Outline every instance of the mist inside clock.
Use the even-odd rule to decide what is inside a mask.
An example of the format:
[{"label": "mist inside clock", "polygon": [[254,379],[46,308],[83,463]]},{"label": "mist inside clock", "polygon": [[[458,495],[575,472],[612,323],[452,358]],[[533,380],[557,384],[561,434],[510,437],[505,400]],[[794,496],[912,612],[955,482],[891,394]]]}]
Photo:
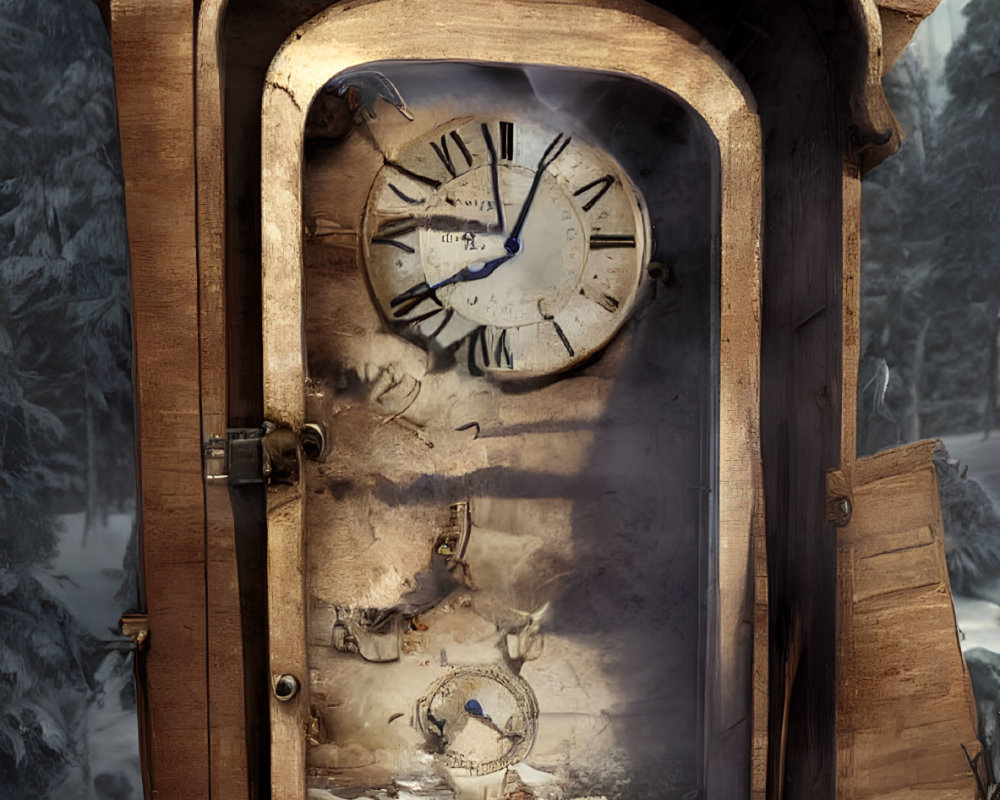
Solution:
[{"label": "mist inside clock", "polygon": [[[314,102],[306,128],[304,231],[308,416],[325,423],[335,444],[326,460],[306,467],[310,658],[315,725],[310,734],[309,787],[323,798],[370,796],[414,786],[437,797],[501,798],[518,783],[538,797],[684,798],[700,786],[698,734],[702,703],[704,567],[713,516],[717,275],[713,250],[713,149],[702,126],[679,101],[634,78],[582,70],[445,62],[380,62],[336,75]],[[486,287],[506,269],[536,262],[507,260],[489,277],[441,286],[439,300],[462,290],[468,316],[449,314],[446,307],[415,323],[394,315],[399,292],[375,286],[364,259],[378,233],[429,255],[420,267],[428,284],[511,255],[507,241],[536,174],[532,167],[558,135],[596,148],[621,168],[641,197],[646,254],[625,318],[612,337],[580,362],[569,358],[574,332],[547,343],[569,367],[505,380],[503,344],[479,332],[503,313],[510,328],[529,322],[555,278],[524,268],[517,279],[520,300],[488,309]],[[418,173],[452,190],[427,189],[427,214],[477,225],[429,225],[396,238],[392,228],[364,228],[380,171],[406,154],[417,142],[437,172]],[[537,183],[550,200],[527,212],[530,224],[590,240],[594,219],[562,199],[572,195],[544,176]],[[499,182],[505,219],[497,220],[486,140],[471,141],[484,123],[502,156],[502,121],[536,140],[526,165],[506,168]],[[478,161],[472,170],[450,130],[459,130]],[[562,246],[553,274],[578,268]],[[444,135],[455,177],[435,151]]]}]

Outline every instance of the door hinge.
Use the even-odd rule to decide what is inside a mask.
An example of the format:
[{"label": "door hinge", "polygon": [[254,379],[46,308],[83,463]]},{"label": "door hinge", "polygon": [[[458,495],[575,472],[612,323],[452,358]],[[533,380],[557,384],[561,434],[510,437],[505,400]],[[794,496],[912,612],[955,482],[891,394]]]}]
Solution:
[{"label": "door hinge", "polygon": [[298,473],[298,449],[310,460],[320,460],[326,455],[327,443],[323,426],[308,422],[298,434],[288,428],[280,428],[270,421],[257,428],[229,428],[224,436],[214,435],[203,444],[204,477],[207,483],[227,483],[231,485],[244,485],[271,482],[294,482]]},{"label": "door hinge", "polygon": [[262,438],[275,427],[270,423],[266,423],[259,428],[230,428],[226,430],[225,436],[213,435],[203,445],[204,476],[207,483],[227,483],[231,485],[242,485],[263,483],[266,477],[264,470],[264,460],[262,456]]}]

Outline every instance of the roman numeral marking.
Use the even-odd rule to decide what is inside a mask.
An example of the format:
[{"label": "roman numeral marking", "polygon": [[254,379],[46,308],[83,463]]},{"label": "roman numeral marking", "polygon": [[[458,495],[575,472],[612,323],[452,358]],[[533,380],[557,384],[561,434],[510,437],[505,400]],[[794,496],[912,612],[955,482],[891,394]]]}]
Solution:
[{"label": "roman numeral marking", "polygon": [[[407,320],[411,325],[415,326],[427,320],[444,311],[443,307],[439,307],[418,315]],[[394,311],[394,316],[399,316],[395,313]]]},{"label": "roman numeral marking", "polygon": [[551,321],[556,333],[561,341],[567,352],[570,357],[575,356],[575,352],[561,326],[553,318]]},{"label": "roman numeral marking", "polygon": [[634,248],[636,245],[635,235],[614,235],[592,234],[589,241],[591,249],[624,248]]},{"label": "roman numeral marking", "polygon": [[466,162],[467,166],[471,167],[473,163],[473,157],[461,136],[457,131],[452,131],[449,135],[458,147]]},{"label": "roman numeral marking", "polygon": [[389,183],[388,187],[395,195],[408,204],[413,205],[420,205],[426,201],[423,199],[418,199],[410,197],[401,190],[393,183]]},{"label": "roman numeral marking", "polygon": [[469,336],[467,360],[469,373],[474,376],[481,376],[485,374],[477,363],[477,349],[481,357],[484,367],[489,367],[490,363],[489,353],[486,338],[486,330],[485,326],[480,326],[473,330]]},{"label": "roman numeral marking", "polygon": [[395,247],[409,254],[415,253],[415,249],[403,242],[400,242],[390,238],[378,237],[373,237],[370,244],[377,245],[385,245]]},{"label": "roman numeral marking", "polygon": [[540,299],[539,304],[539,310],[543,320],[551,322],[555,331],[570,357],[575,356],[575,352],[565,333],[552,314],[545,313],[542,309],[542,302]]},{"label": "roman numeral marking", "polygon": [[610,313],[617,311],[620,306],[620,301],[616,298],[606,293],[586,287],[580,289],[580,294],[599,305]]},{"label": "roman numeral marking", "polygon": [[454,314],[454,310],[450,308],[446,310],[444,318],[440,324],[429,334],[429,338],[436,338],[441,333],[451,320]]},{"label": "roman numeral marking", "polygon": [[418,173],[408,169],[397,162],[386,159],[385,164],[395,169],[407,177],[417,182],[431,187],[435,189],[439,188],[442,182]]},{"label": "roman numeral marking", "polygon": [[513,359],[506,339],[507,330],[503,328],[497,338],[494,355],[494,360],[497,366],[501,366],[505,363],[507,368],[513,369]]},{"label": "roman numeral marking", "polygon": [[455,164],[448,147],[448,138],[450,137],[453,142],[458,148],[465,160],[467,165],[471,167],[473,160],[472,156],[466,145],[460,135],[457,131],[452,131],[447,135],[442,135],[440,139],[440,144],[433,142],[429,143],[431,147],[452,177],[456,177],[458,173]]},{"label": "roman numeral marking", "polygon": [[402,219],[394,220],[381,226],[371,240],[370,244],[392,246],[411,254],[415,252],[414,248],[403,242],[399,241],[394,237],[400,237],[417,229],[417,220],[413,217],[407,217]]},{"label": "roman numeral marking", "polygon": [[578,197],[597,187],[600,187],[596,193],[581,207],[584,212],[589,212],[594,206],[609,190],[614,185],[615,179],[610,175],[606,175],[585,185],[574,192],[574,196]]},{"label": "roman numeral marking", "polygon": [[433,289],[424,281],[390,299],[390,306],[393,310],[393,316],[397,319],[404,317],[424,300],[429,298],[440,306]]},{"label": "roman numeral marking", "polygon": [[500,138],[500,159],[513,160],[514,154],[514,123],[501,121],[499,124]]}]

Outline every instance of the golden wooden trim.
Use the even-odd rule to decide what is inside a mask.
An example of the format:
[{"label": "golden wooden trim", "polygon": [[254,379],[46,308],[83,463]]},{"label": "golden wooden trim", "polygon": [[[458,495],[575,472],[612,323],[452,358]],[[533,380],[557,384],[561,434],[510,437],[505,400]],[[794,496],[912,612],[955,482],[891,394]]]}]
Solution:
[{"label": "golden wooden trim", "polygon": [[920,23],[936,9],[941,0],[878,0],[877,5],[882,27],[882,74],[888,73],[911,39]]},{"label": "golden wooden trim", "polygon": [[[528,0],[492,5],[488,14],[473,0],[448,2],[446,15],[436,0],[374,0],[359,5],[330,7],[298,28],[278,51],[267,74],[262,107],[262,233],[264,385],[265,415],[272,421],[298,430],[304,422],[304,338],[302,332],[302,146],[306,113],[313,98],[329,78],[347,68],[372,61],[439,58],[596,69],[638,76],[683,99],[705,120],[718,142],[720,159],[720,256],[722,275],[720,306],[719,499],[718,586],[710,632],[710,661],[719,665],[709,684],[718,687],[707,703],[709,738],[744,724],[755,730],[749,664],[753,651],[753,532],[764,514],[761,488],[753,478],[759,460],[759,384],[761,137],[759,124],[749,94],[720,56],[677,19],[648,5],[621,1],[610,7],[589,2]],[[305,730],[309,706],[305,626],[303,498],[298,486],[271,489],[268,504],[271,671],[300,676],[304,689],[289,703],[272,702],[272,775],[275,800],[302,800],[305,796]],[[710,789],[710,797],[722,797],[723,789]],[[717,777],[709,770],[709,786]]]},{"label": "golden wooden trim", "polygon": [[[766,796],[767,770],[769,745],[768,732],[770,635],[768,574],[765,516],[762,506],[755,511],[753,521],[754,597],[753,679],[752,684],[752,749],[750,783],[750,800],[764,800]],[[763,466],[759,461],[754,470],[756,486],[755,493],[763,505]]]},{"label": "golden wooden trim", "polygon": [[857,449],[857,385],[860,354],[860,330],[861,180],[857,167],[852,164],[845,164],[843,179],[843,207],[842,328],[841,410],[841,467],[855,461]]},{"label": "golden wooden trim", "polygon": [[[196,124],[195,128],[198,228],[198,269],[202,440],[224,435],[228,423],[225,252],[226,191],[221,54],[221,29],[228,0],[204,0],[199,10],[196,45]],[[242,630],[234,523],[227,484],[205,486],[207,627],[210,748],[209,762],[212,797],[222,800],[246,800],[249,794]]]},{"label": "golden wooden trim", "polygon": [[202,421],[204,438],[214,435],[223,436],[227,427],[225,262],[225,162],[220,54],[220,36],[222,21],[228,0],[204,0],[199,11],[196,48],[196,163],[198,223],[199,319],[201,339]]}]

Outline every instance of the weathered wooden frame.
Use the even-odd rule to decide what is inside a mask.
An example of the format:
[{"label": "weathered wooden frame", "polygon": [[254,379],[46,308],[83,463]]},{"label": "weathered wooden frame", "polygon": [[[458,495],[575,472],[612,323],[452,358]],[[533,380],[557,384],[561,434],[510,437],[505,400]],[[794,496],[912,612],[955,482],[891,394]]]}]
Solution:
[{"label": "weathered wooden frame", "polygon": [[[262,230],[264,398],[267,419],[299,430],[305,420],[305,344],[302,326],[302,167],[305,118],[313,98],[330,77],[350,67],[378,60],[447,59],[596,69],[630,75],[652,83],[685,101],[707,123],[719,147],[719,253],[721,272],[719,350],[718,541],[710,544],[715,584],[709,590],[705,747],[709,797],[763,796],[766,751],[767,625],[759,435],[761,134],[751,97],[734,72],[694,31],[670,15],[642,3],[532,0],[490,5],[488,14],[476,0],[452,0],[446,6],[437,0],[373,0],[348,7],[332,6],[298,28],[279,50],[268,72],[262,107]],[[298,486],[272,487],[268,496],[268,578],[271,673],[299,675],[303,690],[290,702],[271,701],[273,800],[305,800],[305,729],[309,713],[305,573],[305,497]]]}]

